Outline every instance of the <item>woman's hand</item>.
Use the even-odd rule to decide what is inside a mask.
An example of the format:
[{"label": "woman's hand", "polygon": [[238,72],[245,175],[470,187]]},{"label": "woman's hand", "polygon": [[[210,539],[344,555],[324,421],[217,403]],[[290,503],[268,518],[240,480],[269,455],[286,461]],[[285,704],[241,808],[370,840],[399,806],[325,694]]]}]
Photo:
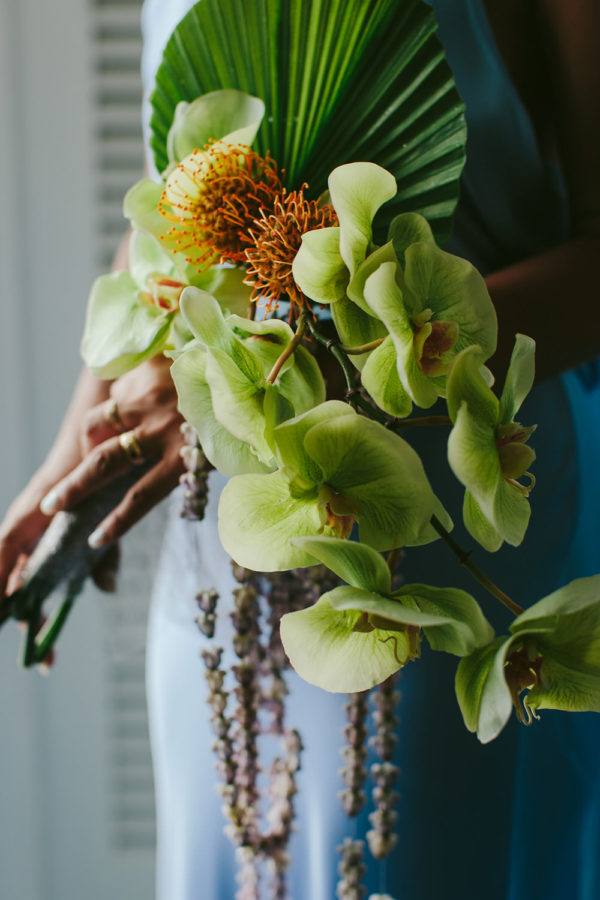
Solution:
[{"label": "woman's hand", "polygon": [[[86,411],[107,398],[109,387],[108,383],[97,379],[87,370],[83,370],[64,418],[53,445],[45,461],[26,487],[11,505],[0,525],[0,601],[18,586],[25,562],[46,529],[49,521],[40,509],[40,502],[49,489],[80,463],[81,457],[78,437],[80,422]],[[110,576],[101,583],[105,588],[110,586]]]},{"label": "woman's hand", "polygon": [[19,584],[20,576],[27,559],[47,527],[48,520],[40,510],[40,502],[53,481],[42,467],[10,506],[0,527],[0,598],[13,592]]},{"label": "woman's hand", "polygon": [[[177,410],[177,397],[170,375],[170,362],[162,357],[156,357],[115,381],[111,386],[109,399],[89,410],[81,424],[80,439],[83,458],[80,464],[49,491],[40,503],[42,514],[51,515],[60,510],[71,508],[132,467],[137,450],[144,460],[156,463],[139,480],[91,535],[89,541],[92,547],[99,547],[117,540],[153,507],[172,491],[184,469],[180,455],[183,439],[180,430],[182,419]],[[126,433],[129,437],[130,450],[127,449]]]}]

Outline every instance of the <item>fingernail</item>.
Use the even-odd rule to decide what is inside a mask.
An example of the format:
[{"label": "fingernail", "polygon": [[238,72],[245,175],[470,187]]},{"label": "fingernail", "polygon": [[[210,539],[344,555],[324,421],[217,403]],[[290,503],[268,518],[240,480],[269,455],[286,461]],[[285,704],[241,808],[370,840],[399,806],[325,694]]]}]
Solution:
[{"label": "fingernail", "polygon": [[59,507],[60,500],[58,492],[53,489],[41,500],[40,507],[41,511],[46,515],[51,515],[57,511]]},{"label": "fingernail", "polygon": [[104,526],[100,526],[92,532],[88,538],[88,545],[93,549],[98,549],[104,545],[105,541],[105,531],[103,527]]}]

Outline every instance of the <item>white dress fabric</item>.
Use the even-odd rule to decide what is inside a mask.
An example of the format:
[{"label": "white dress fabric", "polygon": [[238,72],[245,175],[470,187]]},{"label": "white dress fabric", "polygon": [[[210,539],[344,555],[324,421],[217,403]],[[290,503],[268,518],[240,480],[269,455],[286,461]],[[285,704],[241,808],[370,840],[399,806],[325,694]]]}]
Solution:
[{"label": "white dress fabric", "polygon": [[[155,784],[157,820],[157,900],[228,900],[236,894],[235,863],[233,847],[223,833],[224,824],[211,747],[214,739],[209,720],[201,649],[205,646],[229,646],[232,632],[229,615],[233,607],[232,591],[236,584],[231,573],[230,561],[220,544],[216,527],[218,499],[226,480],[214,471],[210,477],[208,508],[203,523],[192,523],[179,518],[181,499],[179,491],[174,492],[150,613],[147,658],[147,688]],[[327,695],[293,676],[294,688],[288,700],[288,720],[302,732],[304,770],[299,776],[298,818],[305,824],[294,836],[292,880],[303,887],[293,892],[294,900],[328,900],[335,896],[336,871],[330,850],[346,835],[346,821],[336,800],[340,762],[338,751],[344,721],[343,706],[338,696]],[[144,130],[148,138],[149,96],[165,43],[175,26],[193,3],[186,0],[145,0],[142,18],[144,45],[142,68],[144,83]],[[202,588],[214,588],[220,595],[217,631],[211,642],[202,636],[194,621],[198,611],[194,596]],[[312,744],[320,743],[324,720],[332,730],[332,750],[327,760],[318,759],[319,777],[309,782],[305,763]],[[333,801],[323,808],[323,778],[330,779]],[[224,665],[233,663],[233,653],[225,653]],[[155,169],[149,155],[148,168]]]}]

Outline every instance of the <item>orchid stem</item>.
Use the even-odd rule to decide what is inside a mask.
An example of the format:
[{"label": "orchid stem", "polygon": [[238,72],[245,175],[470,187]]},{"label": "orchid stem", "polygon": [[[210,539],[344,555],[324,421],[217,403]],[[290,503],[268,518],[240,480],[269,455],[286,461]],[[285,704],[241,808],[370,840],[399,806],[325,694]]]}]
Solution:
[{"label": "orchid stem", "polygon": [[383,342],[384,338],[382,337],[361,345],[350,347],[340,345],[343,352],[349,355],[358,355],[369,352],[380,346]]},{"label": "orchid stem", "polygon": [[454,539],[436,516],[432,516],[430,524],[447,545],[457,558],[460,564],[466,568],[485,590],[497,599],[516,616],[524,612],[523,608],[513,600],[503,591],[486,575],[479,568],[471,559],[470,553],[464,550]]},{"label": "orchid stem", "polygon": [[390,430],[397,431],[408,428],[419,427],[433,427],[446,426],[451,424],[450,416],[442,415],[421,416],[406,418],[391,418],[378,408],[355,387],[355,370],[348,357],[351,353],[355,355],[373,349],[381,343],[383,339],[378,339],[370,343],[351,348],[347,348],[334,339],[330,339],[321,334],[313,323],[308,321],[308,328],[314,339],[328,350],[338,362],[342,369],[345,377],[347,388],[347,400],[357,412],[361,410]]},{"label": "orchid stem", "polygon": [[301,342],[306,326],[306,313],[303,311],[300,315],[294,336],[286,346],[276,361],[267,378],[268,384],[273,384],[277,378],[284,364],[292,355]]},{"label": "orchid stem", "polygon": [[349,402],[352,395],[357,393],[355,385],[355,370],[347,355],[338,341],[326,337],[318,331],[314,323],[308,320],[307,325],[310,332],[315,341],[327,349],[336,360],[342,369],[348,391]]},{"label": "orchid stem", "polygon": [[451,424],[450,416],[444,415],[418,416],[407,418],[395,418],[386,416],[386,414],[373,405],[371,401],[361,394],[354,400],[353,405],[357,406],[381,424],[390,430],[397,431],[408,428],[421,427],[432,427],[447,426]]}]

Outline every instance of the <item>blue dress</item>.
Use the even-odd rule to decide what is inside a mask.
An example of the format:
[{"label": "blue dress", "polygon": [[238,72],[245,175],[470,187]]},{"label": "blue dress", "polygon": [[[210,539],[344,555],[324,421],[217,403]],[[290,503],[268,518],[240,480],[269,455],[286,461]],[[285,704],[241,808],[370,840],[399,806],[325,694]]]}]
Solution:
[{"label": "blue dress", "polygon": [[[600,900],[600,717],[546,712],[530,730],[512,723],[494,744],[483,747],[464,728],[452,690],[456,659],[428,652],[401,673],[397,760],[400,767],[399,844],[385,866],[368,863],[368,893],[385,893],[403,900]],[[178,520],[175,501],[152,605],[148,650],[148,688],[157,800],[158,830],[158,900],[229,900],[236,894],[234,852],[222,832],[223,819],[215,786],[210,732],[199,651],[203,642],[194,624],[194,594],[200,587],[216,586],[222,597],[216,643],[227,643],[232,578],[216,534],[216,505],[223,478],[213,473],[207,520],[197,526]],[[435,0],[441,35],[467,109],[469,151],[452,248],[489,273],[568,238],[568,202],[556,164],[542,156],[531,123],[498,52],[481,0]],[[600,481],[596,466],[600,444],[600,386],[594,364],[537,386],[522,412],[522,422],[539,424],[533,443],[538,454],[532,524],[522,548],[477,555],[493,577],[525,607],[574,577],[600,572],[600,544],[596,538],[600,506]],[[345,836],[365,835],[366,813],[352,823],[342,812],[337,800],[344,698],[317,690],[290,673],[288,723],[300,729],[305,743],[289,882],[292,900],[334,900],[338,845]],[[405,579],[461,586],[474,593],[499,629],[506,628],[509,619],[456,565],[444,545],[409,552],[404,568]],[[146,46],[145,71],[148,86],[169,32],[191,4],[185,0],[146,0],[144,16]],[[443,438],[420,434],[414,440],[436,489],[456,520],[461,516],[462,488],[448,476]],[[458,539],[471,543],[458,524]]]}]

